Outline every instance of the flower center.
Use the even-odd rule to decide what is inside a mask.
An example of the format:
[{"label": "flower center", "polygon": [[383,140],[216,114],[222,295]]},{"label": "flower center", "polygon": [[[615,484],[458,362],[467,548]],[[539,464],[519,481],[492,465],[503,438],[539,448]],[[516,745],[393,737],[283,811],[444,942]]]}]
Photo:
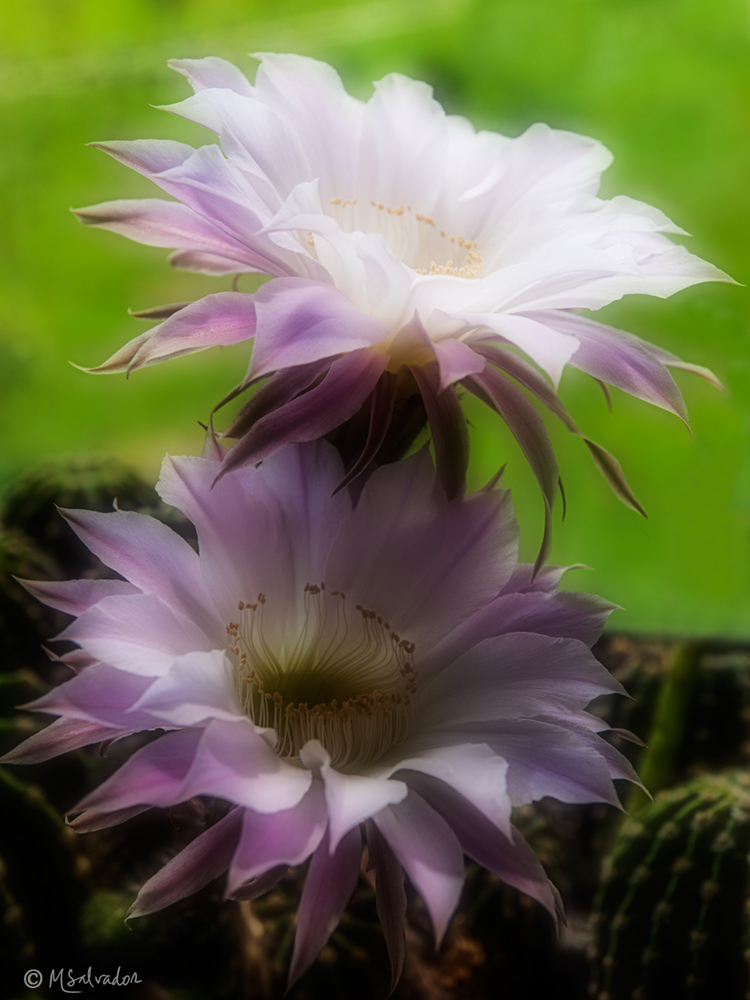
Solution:
[{"label": "flower center", "polygon": [[415,645],[397,635],[378,613],[357,605],[352,610],[343,591],[328,592],[324,583],[305,585],[302,622],[295,635],[285,635],[280,643],[265,622],[266,597],[262,592],[254,603],[239,602],[240,621],[228,624],[228,652],[235,666],[235,685],[244,710],[256,725],[276,731],[276,751],[285,758],[297,759],[307,740],[318,739],[330,755],[333,766],[341,770],[355,770],[374,761],[409,733],[417,686],[413,658]]},{"label": "flower center", "polygon": [[479,278],[482,271],[482,254],[476,241],[445,231],[432,217],[418,212],[409,205],[388,206],[380,202],[338,197],[330,198],[328,214],[335,218],[344,232],[380,232],[392,251],[419,274],[451,275],[463,278]]}]

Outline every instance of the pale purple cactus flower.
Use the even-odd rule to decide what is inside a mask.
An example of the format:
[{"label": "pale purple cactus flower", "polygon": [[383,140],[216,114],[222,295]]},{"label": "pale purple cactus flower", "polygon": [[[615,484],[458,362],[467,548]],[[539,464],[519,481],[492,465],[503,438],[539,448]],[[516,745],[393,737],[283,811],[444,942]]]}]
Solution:
[{"label": "pale purple cactus flower", "polygon": [[397,981],[404,961],[404,872],[426,903],[439,942],[456,907],[463,882],[464,854],[557,913],[560,898],[512,822],[511,809],[550,795],[566,803],[618,802],[612,779],[637,780],[626,760],[598,734],[608,726],[585,709],[594,697],[623,690],[589,652],[613,606],[593,596],[556,591],[563,569],[546,568],[532,581],[532,567],[517,563],[517,528],[507,491],[495,489],[448,501],[426,451],[372,473],[355,508],[348,490],[330,496],[343,471],[336,449],[324,441],[285,448],[258,466],[228,473],[211,489],[220,465],[219,455],[165,460],[158,489],[164,500],[184,512],[197,529],[199,553],[163,523],[135,512],[67,511],[65,517],[94,554],[125,579],[25,583],[33,595],[76,618],[60,636],[80,647],[62,657],[77,674],[27,707],[60,717],[6,756],[5,762],[37,763],[69,750],[146,731],[166,731],[131,756],[116,773],[77,805],[71,823],[82,832],[112,826],[147,810],[206,795],[227,802],[227,813],[143,885],[130,916],[157,911],[226,872],[226,896],[251,899],[277,882],[289,868],[312,858],[300,902],[290,980],[307,969],[335,927],[357,883],[365,839],[376,874],[378,906]]},{"label": "pale purple cactus flower", "polygon": [[184,354],[255,337],[249,370],[239,389],[268,376],[268,380],[225,434],[241,439],[226,459],[226,470],[262,460],[285,444],[323,437],[367,406],[371,429],[348,478],[368,467],[385,438],[399,393],[420,393],[431,426],[439,475],[449,494],[463,491],[469,440],[455,388],[460,385],[497,411],[517,438],[539,481],[545,500],[547,524],[560,477],[545,426],[519,385],[582,437],[618,496],[640,510],[615,458],[580,432],[556,394],[566,364],[687,419],[685,405],[668,367],[690,369],[715,381],[712,374],[634,336],[577,315],[633,293],[664,297],[701,281],[730,279],[663,235],[684,232],[657,209],[622,195],[606,201],[597,196],[601,175],[613,158],[596,140],[536,123],[517,139],[475,129],[464,117],[446,114],[427,85],[394,73],[382,79],[367,103],[347,95],[336,72],[324,63],[294,55],[262,54],[255,84],[222,59],[178,60],[169,65],[188,79],[196,94],[167,109],[214,132],[220,142],[198,148],[168,140],[120,141],[94,144],[148,178],[174,199],[119,200],[79,210],[81,220],[152,246],[174,247],[173,265],[209,274],[259,273],[274,278],[254,294],[228,291],[141,314],[166,320],[131,342],[93,372],[127,371]]}]

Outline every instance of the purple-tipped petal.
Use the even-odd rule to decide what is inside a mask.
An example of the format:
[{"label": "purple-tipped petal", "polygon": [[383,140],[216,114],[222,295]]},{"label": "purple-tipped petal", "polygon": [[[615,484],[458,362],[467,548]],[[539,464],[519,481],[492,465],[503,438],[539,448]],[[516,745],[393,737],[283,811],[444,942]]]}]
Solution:
[{"label": "purple-tipped petal", "polygon": [[[186,306],[147,333],[139,337],[101,365],[88,370],[95,373],[131,371],[169,359],[196,352],[215,346],[228,346],[253,338],[256,330],[256,320],[253,296],[237,292],[221,292],[206,297]],[[136,349],[128,352],[131,345]]]},{"label": "purple-tipped petal", "polygon": [[302,750],[301,759],[303,764],[321,775],[324,783],[329,820],[328,831],[329,848],[332,854],[337,849],[342,839],[356,826],[385,807],[403,801],[409,791],[402,781],[344,773],[336,770],[330,766],[330,757],[318,741],[309,741]]},{"label": "purple-tipped petal", "polygon": [[288,865],[280,865],[251,880],[234,890],[228,898],[240,901],[251,901],[266,893],[278,883],[288,872]]},{"label": "purple-tipped petal", "polygon": [[274,373],[253,395],[239,412],[222,436],[229,438],[240,438],[250,431],[257,421],[289,402],[308,389],[327,371],[334,359],[326,358],[305,365],[300,365]]},{"label": "purple-tipped petal", "polygon": [[271,869],[281,865],[294,866],[302,863],[317,849],[324,835],[327,823],[326,805],[322,785],[314,781],[311,788],[295,807],[274,813],[257,813],[249,809],[244,810],[242,833],[233,858],[227,881],[227,894],[231,895],[239,886]]},{"label": "purple-tipped petal", "polygon": [[593,698],[606,693],[624,693],[621,686],[592,655],[584,644],[576,640],[549,637],[531,633],[512,633],[494,638],[485,639],[442,671],[436,678],[422,687],[421,693],[425,729],[463,722],[531,716],[557,710],[568,711],[584,708]]},{"label": "purple-tipped petal", "polygon": [[362,852],[361,832],[357,828],[349,831],[340,841],[334,850],[325,836],[313,856],[304,885],[298,911],[294,950],[291,962],[288,981],[289,988],[306,971],[326,942],[339,921],[340,917],[355,889],[359,872]]},{"label": "purple-tipped petal", "polygon": [[228,473],[271,456],[286,444],[316,440],[341,424],[358,410],[371,392],[387,363],[385,356],[363,348],[333,362],[324,378],[319,384],[258,421],[247,434],[229,452],[218,478],[222,478]]},{"label": "purple-tipped petal", "polygon": [[499,832],[482,814],[463,799],[460,795],[438,780],[422,774],[415,774],[409,777],[409,785],[451,826],[465,854],[506,882],[540,902],[556,921],[563,911],[559,895],[547,878],[540,862],[516,828],[512,829],[512,841]]},{"label": "purple-tipped petal", "polygon": [[375,867],[376,889],[376,907],[378,916],[382,926],[391,965],[391,979],[389,995],[393,992],[401,976],[405,955],[405,939],[404,926],[407,900],[405,891],[403,871],[387,842],[372,820],[368,820],[366,827],[370,869]]},{"label": "purple-tipped petal", "polygon": [[440,373],[439,391],[443,391],[449,386],[459,382],[468,375],[480,374],[484,369],[486,360],[467,343],[449,338],[446,338],[435,342],[433,346]]},{"label": "purple-tipped petal", "polygon": [[101,661],[124,671],[153,677],[165,674],[176,656],[196,650],[210,648],[213,644],[203,631],[188,617],[179,614],[153,595],[147,594],[109,596],[87,609],[56,638],[79,642],[86,651]]},{"label": "purple-tipped petal", "polygon": [[534,567],[536,574],[547,559],[551,546],[551,513],[559,481],[559,474],[552,446],[543,422],[535,409],[526,398],[523,393],[489,365],[483,373],[465,380],[466,388],[490,405],[504,419],[527,459],[541,488],[545,509],[544,535]]},{"label": "purple-tipped petal", "polygon": [[[513,632],[530,632],[553,637],[576,639],[591,647],[599,638],[604,624],[616,606],[593,595],[574,592],[545,592],[541,590],[523,591],[517,588],[521,576],[508,587],[508,593],[501,594],[459,625],[430,652],[433,669],[439,669],[440,664],[449,663],[465,653],[481,639]],[[530,574],[532,566],[525,566],[526,571]],[[556,573],[547,575],[554,579]]]},{"label": "purple-tipped petal", "polygon": [[571,359],[570,364],[600,380],[675,414],[687,423],[687,411],[681,393],[665,366],[637,340],[624,333],[571,313],[559,312],[545,316],[549,324],[560,331],[573,334],[579,342],[579,347]]},{"label": "purple-tipped petal", "polygon": [[408,743],[398,748],[400,760],[394,770],[397,775],[405,770],[421,772],[440,779],[460,793],[505,834],[510,837],[511,800],[507,787],[508,761],[492,747],[480,743],[436,746],[412,755]]},{"label": "purple-tipped petal", "polygon": [[316,282],[289,278],[267,283],[254,296],[258,327],[249,374],[249,378],[258,378],[280,369],[303,365],[339,354],[373,346],[387,337],[390,331],[387,323],[360,313],[336,287]]},{"label": "purple-tipped petal", "polygon": [[387,808],[372,818],[412,883],[426,903],[433,925],[436,947],[440,944],[450,919],[457,905],[463,884],[464,867],[461,847],[449,825],[415,792],[411,792],[403,802]]},{"label": "purple-tipped petal", "polygon": [[173,658],[166,673],[151,684],[134,706],[133,710],[140,713],[144,712],[159,720],[175,726],[198,726],[211,719],[219,719],[231,722],[245,717],[234,686],[232,668],[223,650],[214,650],[209,652],[194,652]]},{"label": "purple-tipped petal", "polygon": [[419,388],[425,407],[433,440],[437,470],[446,495],[450,500],[465,493],[469,453],[469,442],[467,426],[457,395],[452,386],[440,390],[439,371],[436,363],[425,366],[409,366]]},{"label": "purple-tipped petal", "polygon": [[152,678],[122,671],[103,665],[94,665],[24,707],[31,710],[61,715],[87,722],[129,731],[156,728],[155,720],[144,712],[132,712],[133,706],[152,683]]},{"label": "purple-tipped petal", "polygon": [[309,772],[283,760],[253,728],[245,718],[237,722],[211,721],[202,734],[199,749],[186,776],[180,794],[184,799],[196,795],[212,795],[262,813],[273,813],[296,806],[310,788],[312,778]]},{"label": "purple-tipped petal", "polygon": [[65,581],[28,581],[18,579],[27,591],[42,602],[58,610],[71,615],[77,615],[106,597],[117,595],[132,595],[140,592],[135,584],[122,580],[99,580],[85,579]]},{"label": "purple-tipped petal", "polygon": [[85,833],[94,832],[124,823],[137,816],[142,814],[152,808],[150,805],[137,805],[117,810],[104,812],[93,810],[88,810],[68,821],[68,825],[77,833]]},{"label": "purple-tipped petal", "polygon": [[[346,593],[356,593],[363,604],[374,609],[421,652],[426,652],[445,634],[498,593],[512,573],[516,560],[517,530],[508,492],[496,492],[448,502],[436,483],[428,452],[424,451],[399,463],[379,467],[368,480],[353,514],[342,527],[330,554],[329,578]],[[470,573],[473,585],[460,605],[456,602],[454,581]]]},{"label": "purple-tipped petal", "polygon": [[109,779],[80,801],[72,811],[86,813],[114,812],[138,805],[170,806],[184,800],[182,792],[183,786],[202,736],[202,730],[187,730],[170,731],[135,753]]},{"label": "purple-tipped petal", "polygon": [[105,742],[122,737],[136,730],[130,730],[106,726],[99,723],[72,718],[60,718],[55,720],[43,730],[29,737],[16,747],[0,758],[0,763],[34,764],[42,762],[64,753],[95,743]]},{"label": "purple-tipped petal", "polygon": [[370,407],[370,420],[367,438],[363,449],[356,461],[336,488],[336,493],[350,484],[366,469],[375,458],[385,438],[392,419],[397,389],[396,376],[392,373],[385,371],[373,389]]},{"label": "purple-tipped petal", "polygon": [[229,271],[244,270],[258,262],[257,256],[252,254],[240,243],[228,237],[208,221],[180,203],[157,199],[109,201],[75,210],[76,217],[85,224],[111,231],[149,246],[190,250],[209,254],[223,260]]},{"label": "purple-tipped petal", "polygon": [[[62,514],[87,547],[108,566],[123,576],[145,594],[152,594],[209,633],[223,625],[212,612],[210,599],[201,578],[199,557],[186,541],[160,521],[133,511],[116,511],[109,513],[67,510]],[[102,599],[109,587],[113,593],[131,593],[133,589],[102,582]]]},{"label": "purple-tipped petal", "polygon": [[240,836],[243,813],[242,809],[234,809],[205,832],[201,834],[144,884],[128,913],[128,918],[138,917],[161,909],[195,892],[228,869]]}]

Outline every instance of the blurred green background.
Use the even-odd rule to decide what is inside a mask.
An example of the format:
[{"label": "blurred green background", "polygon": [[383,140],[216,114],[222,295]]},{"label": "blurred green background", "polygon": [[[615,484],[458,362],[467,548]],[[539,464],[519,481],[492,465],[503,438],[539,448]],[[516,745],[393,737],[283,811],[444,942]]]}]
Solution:
[{"label": "blurred green background", "polygon": [[[469,116],[476,126],[516,135],[535,121],[596,136],[617,158],[603,180],[604,197],[622,193],[654,203],[694,236],[688,246],[744,283],[750,274],[750,13],[745,0],[444,0],[366,0],[362,2],[259,0],[7,0],[0,13],[0,116],[2,123],[0,378],[3,407],[0,489],[40,456],[94,451],[122,455],[155,481],[164,451],[196,453],[203,443],[199,423],[247,365],[247,345],[214,351],[136,373],[133,378],[88,376],[67,364],[95,365],[144,328],[126,311],[193,298],[231,283],[169,270],[162,252],[81,227],[66,209],[103,200],[157,194],[146,181],[83,144],[92,140],[170,137],[200,145],[208,134],[152,107],[186,97],[186,82],[164,66],[168,57],[224,56],[252,75],[251,50],[295,51],[330,61],[356,96],[368,97],[371,81],[394,69],[429,82],[448,111]],[[593,567],[570,575],[566,585],[596,591],[624,606],[611,623],[618,629],[665,635],[750,636],[750,321],[747,290],[737,286],[704,284],[664,301],[634,296],[596,315],[715,371],[728,389],[722,394],[693,376],[677,374],[691,412],[692,438],[676,418],[615,391],[610,415],[597,385],[571,371],[563,378],[562,395],[582,429],[618,456],[650,519],[642,519],[613,497],[580,441],[551,426],[567,493],[568,517],[555,516],[554,561]],[[475,431],[471,476],[479,486],[507,459],[527,558],[533,558],[541,536],[542,505],[526,465],[498,421],[471,407]]]}]

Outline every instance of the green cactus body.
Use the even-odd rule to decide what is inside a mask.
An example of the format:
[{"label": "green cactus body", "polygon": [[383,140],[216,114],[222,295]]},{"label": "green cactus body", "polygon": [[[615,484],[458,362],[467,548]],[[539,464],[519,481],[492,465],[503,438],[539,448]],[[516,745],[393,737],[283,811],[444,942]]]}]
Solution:
[{"label": "green cactus body", "polygon": [[660,793],[655,801],[623,824],[615,843],[595,908],[595,939],[590,994],[600,1000],[674,1000],[748,996],[750,872],[750,775],[742,771],[726,771],[715,775],[704,775]]}]

